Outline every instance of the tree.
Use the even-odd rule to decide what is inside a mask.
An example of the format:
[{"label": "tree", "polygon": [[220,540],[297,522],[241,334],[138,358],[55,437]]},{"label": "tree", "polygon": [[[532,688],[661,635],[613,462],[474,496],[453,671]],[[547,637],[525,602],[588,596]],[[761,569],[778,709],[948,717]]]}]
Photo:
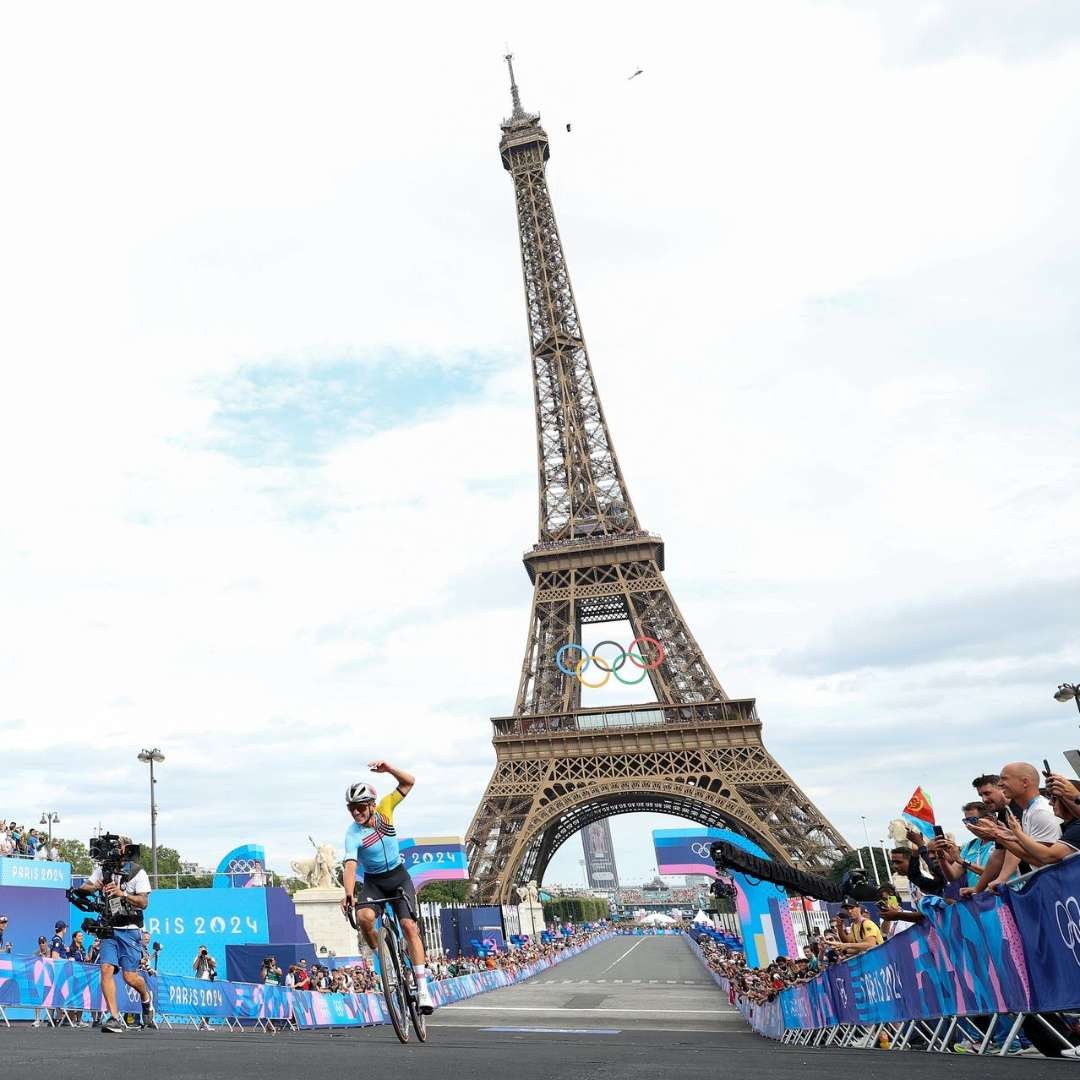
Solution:
[{"label": "tree", "polygon": [[434,881],[425,885],[419,890],[418,897],[419,902],[430,902],[448,904],[459,904],[467,902],[472,886],[470,881],[454,880],[456,881]]},{"label": "tree", "polygon": [[70,863],[74,874],[84,876],[89,875],[94,867],[86,845],[79,839],[65,839],[54,836],[54,843],[58,848],[61,860]]},{"label": "tree", "polygon": [[864,846],[856,851],[849,852],[836,861],[830,869],[828,875],[832,879],[838,881],[850,870],[859,868],[861,859],[862,864],[867,870],[871,884],[874,879],[874,867],[876,867],[878,880],[887,883],[890,879],[890,869],[887,864],[884,852],[879,848]]},{"label": "tree", "polygon": [[610,909],[608,902],[602,899],[589,897],[564,897],[557,900],[548,901],[542,904],[545,922],[595,922],[609,917]]}]

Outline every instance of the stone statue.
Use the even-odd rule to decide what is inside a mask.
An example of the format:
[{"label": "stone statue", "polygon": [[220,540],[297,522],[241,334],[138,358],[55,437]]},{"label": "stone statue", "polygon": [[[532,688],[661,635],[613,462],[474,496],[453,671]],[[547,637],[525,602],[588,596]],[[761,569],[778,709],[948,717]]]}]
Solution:
[{"label": "stone statue", "polygon": [[298,861],[292,861],[290,865],[297,876],[304,880],[308,888],[321,889],[333,889],[339,886],[338,874],[339,864],[333,844],[317,844],[309,837],[315,850],[314,858]]},{"label": "stone statue", "polygon": [[539,890],[536,880],[531,880],[525,885],[519,885],[515,887],[516,901],[519,904],[527,904],[535,906],[539,906]]},{"label": "stone statue", "polygon": [[891,820],[888,827],[888,834],[897,846],[909,846],[909,842],[907,834],[908,824],[902,819],[898,819]]}]

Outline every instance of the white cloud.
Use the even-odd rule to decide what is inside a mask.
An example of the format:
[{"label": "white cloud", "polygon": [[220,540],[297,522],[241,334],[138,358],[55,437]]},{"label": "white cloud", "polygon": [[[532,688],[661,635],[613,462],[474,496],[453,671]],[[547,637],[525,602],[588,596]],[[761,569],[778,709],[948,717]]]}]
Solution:
[{"label": "white cloud", "polygon": [[[508,110],[501,45],[516,41],[524,103],[542,111],[554,146],[549,173],[605,407],[642,522],[666,536],[670,584],[730,694],[758,696],[768,746],[852,840],[861,836],[860,814],[882,826],[920,782],[951,815],[971,776],[1014,756],[1038,760],[1074,740],[1074,718],[1048,698],[1079,644],[1066,619],[1033,616],[1049,635],[1035,658],[1012,640],[961,665],[963,628],[929,658],[817,673],[784,668],[783,656],[820,654],[847,627],[895,627],[905,611],[932,612],[940,601],[1075,577],[1076,422],[1077,43],[1042,6],[1011,16],[1018,53],[987,28],[935,13],[792,2],[777,25],[774,9],[696,8],[692,25],[658,23],[656,7],[574,10],[536,26],[532,13],[415,7],[408,15],[318,4],[301,18],[261,6],[187,6],[181,18],[144,8],[17,14],[0,86],[9,102],[10,167],[0,179],[3,220],[0,451],[7,465],[0,525],[0,717],[29,755],[7,774],[3,812],[29,817],[51,802],[84,834],[101,818],[137,831],[143,816],[139,744],[162,744],[162,839],[207,862],[243,839],[263,840],[279,862],[304,849],[308,832],[337,836],[338,790],[369,755],[399,757],[423,776],[405,826],[420,833],[463,831],[492,765],[487,717],[512,707],[530,591],[518,560],[535,533],[535,444],[510,185],[497,160],[498,120]],[[441,370],[492,356],[472,396],[319,446],[314,461],[236,460],[221,451],[221,386],[262,364],[298,374],[343,358],[376,366],[418,356]],[[653,862],[647,839],[628,817],[615,824],[625,877],[641,877]],[[90,783],[79,753],[100,732],[123,748],[106,788]],[[579,857],[572,841],[555,866],[570,877]]]}]

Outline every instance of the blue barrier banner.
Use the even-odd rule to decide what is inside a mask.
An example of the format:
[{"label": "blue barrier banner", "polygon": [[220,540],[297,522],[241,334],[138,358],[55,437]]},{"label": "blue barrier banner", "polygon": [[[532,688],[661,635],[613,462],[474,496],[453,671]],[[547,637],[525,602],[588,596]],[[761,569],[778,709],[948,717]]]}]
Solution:
[{"label": "blue barrier banner", "polygon": [[1028,969],[1033,975],[1030,990],[1033,1010],[1040,1012],[1074,1008],[1080,1005],[1080,857],[1073,856],[1052,868],[1036,874],[1017,891],[1006,890],[1005,901],[1027,958]]},{"label": "blue barrier banner", "polygon": [[65,889],[71,886],[71,868],[69,863],[8,857],[0,858],[0,886],[14,886]]},{"label": "blue barrier banner", "polygon": [[[365,1026],[389,1022],[382,994],[328,994],[257,984],[214,981],[161,975],[146,979],[154,993],[159,1014],[171,1017],[191,1017],[286,1020],[291,1016],[300,1027]],[[98,966],[66,960],[51,960],[34,956],[0,958],[0,1004],[6,1006],[33,1006],[63,1009],[99,1011],[105,1009]],[[432,984],[433,997],[441,1005],[526,979],[614,935],[606,933],[583,945],[562,950],[554,959],[520,967],[514,975],[505,970],[478,973]],[[138,993],[117,979],[118,1003],[122,1011],[140,1012]]]}]

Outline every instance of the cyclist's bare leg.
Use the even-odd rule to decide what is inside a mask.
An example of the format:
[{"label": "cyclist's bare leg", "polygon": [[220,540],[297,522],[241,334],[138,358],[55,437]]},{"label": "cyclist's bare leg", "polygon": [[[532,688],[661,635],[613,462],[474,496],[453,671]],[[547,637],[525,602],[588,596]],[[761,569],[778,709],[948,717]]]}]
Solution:
[{"label": "cyclist's bare leg", "polygon": [[401,925],[406,942],[410,958],[414,967],[425,964],[425,955],[423,943],[419,929],[414,919],[401,919]]},{"label": "cyclist's bare leg", "polygon": [[378,942],[375,928],[376,918],[376,911],[369,907],[357,907],[356,912],[356,919],[365,940],[374,953],[378,948]]}]

